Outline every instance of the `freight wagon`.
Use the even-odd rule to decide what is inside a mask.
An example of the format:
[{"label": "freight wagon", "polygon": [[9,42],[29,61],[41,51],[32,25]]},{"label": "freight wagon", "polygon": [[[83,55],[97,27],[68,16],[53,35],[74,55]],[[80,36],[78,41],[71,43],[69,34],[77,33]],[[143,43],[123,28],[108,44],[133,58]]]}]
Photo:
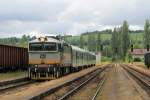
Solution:
[{"label": "freight wagon", "polygon": [[149,68],[150,68],[150,53],[145,53],[144,58],[145,65]]},{"label": "freight wagon", "polygon": [[23,70],[28,68],[28,49],[26,48],[19,47],[7,45],[4,45],[0,44],[0,71],[6,71],[4,72],[9,71],[21,69]]}]

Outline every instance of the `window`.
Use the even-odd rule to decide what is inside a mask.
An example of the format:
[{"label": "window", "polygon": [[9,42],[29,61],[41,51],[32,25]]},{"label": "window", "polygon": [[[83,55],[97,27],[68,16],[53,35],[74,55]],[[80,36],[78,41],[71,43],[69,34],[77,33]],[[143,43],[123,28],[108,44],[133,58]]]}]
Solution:
[{"label": "window", "polygon": [[29,50],[32,51],[56,51],[57,49],[56,43],[30,43],[29,46]]},{"label": "window", "polygon": [[45,43],[47,44],[43,44],[44,47],[44,51],[56,51],[56,43]]},{"label": "window", "polygon": [[32,43],[31,45],[30,43],[29,50],[32,51],[42,51],[43,49],[42,44],[40,43]]}]

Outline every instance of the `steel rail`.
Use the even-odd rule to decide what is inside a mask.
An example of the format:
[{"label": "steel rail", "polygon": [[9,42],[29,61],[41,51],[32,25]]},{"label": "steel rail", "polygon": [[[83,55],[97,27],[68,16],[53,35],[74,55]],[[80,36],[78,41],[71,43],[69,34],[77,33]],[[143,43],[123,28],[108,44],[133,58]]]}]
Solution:
[{"label": "steel rail", "polygon": [[[143,84],[148,88],[150,89],[150,76],[148,81],[147,78],[149,77],[147,77],[143,74],[139,72],[132,69],[128,68],[124,66],[123,67],[124,69],[133,76],[139,81]],[[146,77],[146,79],[141,78],[143,77]]]},{"label": "steel rail", "polygon": [[77,86],[73,89],[68,92],[60,98],[58,99],[61,100],[65,100],[70,96],[72,95],[83,87],[90,81],[95,78],[101,73],[105,70],[101,70],[94,75],[90,77],[79,85]]},{"label": "steel rail", "polygon": [[105,75],[104,77],[103,75],[102,80],[100,80],[100,81],[97,88],[95,93],[94,94],[94,95],[91,100],[96,100],[97,95],[99,94],[102,89],[102,87],[104,84],[106,80]]}]

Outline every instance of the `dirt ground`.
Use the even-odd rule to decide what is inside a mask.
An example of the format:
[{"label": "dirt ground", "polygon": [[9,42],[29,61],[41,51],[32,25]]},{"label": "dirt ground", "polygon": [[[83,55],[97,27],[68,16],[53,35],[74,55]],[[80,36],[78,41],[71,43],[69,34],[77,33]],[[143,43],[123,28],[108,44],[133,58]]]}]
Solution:
[{"label": "dirt ground", "polygon": [[145,66],[144,62],[135,62],[132,64],[138,67],[142,67],[141,68],[147,69],[146,64]]},{"label": "dirt ground", "polygon": [[131,67],[141,72],[150,76],[150,69],[148,69],[144,67],[145,68],[141,67],[144,65],[141,65],[129,64],[129,67]]},{"label": "dirt ground", "polygon": [[143,98],[133,85],[130,79],[128,79],[128,78],[125,74],[123,68],[122,68],[117,64],[116,63],[115,67],[113,67],[112,71],[109,73],[106,81],[103,87],[101,94],[98,95],[97,100],[143,100]]}]

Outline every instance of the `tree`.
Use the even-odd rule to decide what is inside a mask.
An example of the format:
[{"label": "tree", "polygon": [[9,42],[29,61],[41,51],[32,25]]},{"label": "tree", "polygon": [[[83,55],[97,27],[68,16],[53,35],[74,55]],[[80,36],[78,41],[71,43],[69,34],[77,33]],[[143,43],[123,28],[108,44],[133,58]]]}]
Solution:
[{"label": "tree", "polygon": [[88,42],[87,43],[89,52],[90,51],[96,51],[96,47],[95,36],[94,34],[88,34]]},{"label": "tree", "polygon": [[122,51],[121,40],[121,28],[114,28],[114,30],[112,34],[111,42],[111,46],[113,55],[113,57],[117,58],[115,57],[120,57],[122,55]]},{"label": "tree", "polygon": [[124,20],[123,25],[121,28],[122,40],[122,49],[123,59],[125,57],[130,46],[130,42],[129,31],[128,26],[129,28],[127,21],[125,21]]},{"label": "tree", "polygon": [[80,40],[80,48],[84,48],[84,42],[83,35],[81,33]]},{"label": "tree", "polygon": [[27,47],[28,43],[29,39],[30,41],[30,36],[23,35],[19,42],[19,46],[23,47]]},{"label": "tree", "polygon": [[117,40],[118,36],[117,38],[117,32],[115,27],[114,30],[112,34],[111,43],[111,45],[113,53],[114,54],[118,53],[116,52],[118,48],[118,38]]},{"label": "tree", "polygon": [[145,21],[144,30],[144,40],[143,38],[144,42],[144,47],[146,48],[148,44],[150,47],[150,25],[149,20],[147,20]]},{"label": "tree", "polygon": [[98,33],[97,38],[96,46],[97,45],[96,47],[98,52],[101,50],[101,44],[102,46],[101,41],[101,33]]}]

